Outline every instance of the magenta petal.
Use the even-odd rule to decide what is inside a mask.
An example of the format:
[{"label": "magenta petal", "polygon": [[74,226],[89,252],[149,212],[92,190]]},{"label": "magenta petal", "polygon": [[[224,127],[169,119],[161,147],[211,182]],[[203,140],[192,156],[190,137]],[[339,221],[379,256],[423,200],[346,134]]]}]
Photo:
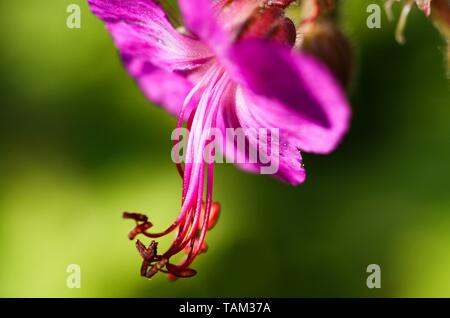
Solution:
[{"label": "magenta petal", "polygon": [[278,127],[290,143],[303,151],[318,153],[328,153],[335,149],[348,129],[351,111],[346,98],[340,86],[330,74],[326,68],[313,58],[304,54],[293,53],[289,48],[256,40],[248,40],[237,44],[230,50],[229,57],[232,75],[237,82],[241,83],[248,93],[242,94],[248,109],[240,113],[247,113],[246,120],[258,119],[248,124],[263,127]]},{"label": "magenta petal", "polygon": [[[262,167],[277,167],[273,174],[277,178],[294,185],[305,182],[306,174],[303,164],[301,154],[295,145],[290,144],[286,135],[280,134],[277,140],[272,139],[272,146],[269,154],[266,147],[260,148],[261,135],[254,136],[251,132],[263,128],[269,127],[260,123],[249,110],[260,105],[254,104],[248,95],[252,93],[232,84],[227,91],[223,93],[221,101],[222,111],[218,120],[218,126],[222,131],[223,136],[227,136],[227,129],[230,128],[234,131],[242,127],[246,133],[247,139],[246,148],[241,148],[232,140],[227,139],[223,141],[223,148],[222,152],[228,160],[235,163],[239,167],[244,170],[255,173],[262,173]],[[270,164],[267,163],[267,156],[265,162],[261,162],[259,155],[256,163],[249,158],[249,153],[250,149],[264,149],[262,153],[270,155]]]},{"label": "magenta petal", "polygon": [[[126,67],[131,76],[135,78],[137,83],[144,94],[148,99],[159,105],[163,105],[167,111],[176,116],[180,114],[180,109],[186,97],[193,87],[192,83],[184,77],[173,72],[170,72],[157,67],[152,64],[143,62],[141,60],[131,59],[129,62],[127,57],[123,55],[123,60]],[[185,113],[189,114],[189,110]]]},{"label": "magenta petal", "polygon": [[211,58],[211,51],[199,41],[180,33],[174,29],[161,7],[153,0],[88,0],[92,12],[105,22],[123,59],[128,71],[136,80],[146,96],[155,102],[160,103],[173,113],[177,114],[187,93],[193,85],[185,78]]},{"label": "magenta petal", "polygon": [[219,24],[216,11],[214,8],[220,8],[222,0],[215,3],[210,0],[179,0],[179,5],[183,15],[186,27],[194,34],[200,38],[203,42],[208,44],[211,50],[212,50],[219,55],[229,46],[229,38],[223,28]]},{"label": "magenta petal", "polygon": [[[274,122],[270,123],[261,118],[260,114],[255,114],[254,109],[260,107],[271,107],[267,105],[262,105],[262,101],[251,92],[242,88],[238,88],[236,92],[236,100],[235,104],[234,115],[228,116],[228,125],[233,121],[237,121],[234,126],[238,125],[246,130],[266,128],[266,129],[279,128],[279,134],[278,139],[271,148],[271,165],[275,165],[279,167],[275,176],[293,185],[301,184],[305,181],[306,175],[300,151],[295,144],[291,142],[289,134],[279,127],[284,122]],[[251,171],[260,172],[262,164],[252,166],[247,164],[239,166]],[[251,147],[257,147],[258,142],[250,138]]]}]

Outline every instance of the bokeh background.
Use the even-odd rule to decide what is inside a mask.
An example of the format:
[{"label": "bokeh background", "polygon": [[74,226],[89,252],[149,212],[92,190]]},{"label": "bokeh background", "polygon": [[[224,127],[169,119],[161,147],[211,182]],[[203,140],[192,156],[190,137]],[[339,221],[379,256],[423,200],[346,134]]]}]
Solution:
[{"label": "bokeh background", "polygon": [[[410,15],[406,31],[407,43],[402,46],[394,41],[395,24],[382,17],[382,28],[370,30],[365,25],[367,5],[377,0],[343,0],[341,24],[352,40],[356,53],[357,73],[350,93],[354,114],[351,131],[337,152],[327,157],[305,155],[309,176],[304,186],[291,187],[268,177],[247,174],[230,165],[218,165],[214,198],[222,203],[222,214],[219,225],[206,237],[211,249],[196,260],[197,277],[170,283],[161,274],[150,282],[138,276],[140,259],[126,235],[133,222],[121,220],[122,210],[146,212],[159,229],[165,228],[176,217],[180,198],[180,180],[170,158],[170,135],[176,120],[147,101],[123,69],[111,40],[102,23],[90,13],[85,1],[77,0],[1,1],[0,33],[0,297],[204,297],[208,296],[339,297],[450,297],[450,91],[443,56],[444,42],[430,22],[415,8]],[[382,271],[382,289],[371,290],[366,287],[366,266],[373,263],[380,264]],[[66,8],[72,2],[82,7],[82,29],[66,28]],[[68,264],[81,265],[81,289],[69,289],[66,285]]]}]

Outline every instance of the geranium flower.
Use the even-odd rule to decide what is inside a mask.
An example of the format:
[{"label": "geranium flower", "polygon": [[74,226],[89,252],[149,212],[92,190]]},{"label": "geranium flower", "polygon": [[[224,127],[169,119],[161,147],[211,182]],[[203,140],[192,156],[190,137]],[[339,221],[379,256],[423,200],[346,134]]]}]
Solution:
[{"label": "geranium flower", "polygon": [[[206,146],[212,140],[204,132],[213,127],[224,131],[228,128],[278,128],[279,135],[271,149],[270,159],[276,160],[279,168],[274,176],[296,186],[305,181],[305,171],[300,151],[322,154],[327,154],[334,150],[348,129],[350,109],[342,89],[326,68],[313,57],[292,50],[296,37],[296,25],[283,14],[293,0],[180,0],[179,5],[186,26],[175,28],[160,5],[155,0],[88,0],[92,11],[104,21],[115,42],[127,70],[150,100],[159,104],[178,117],[178,128],[186,121],[189,132],[185,166],[177,165],[183,180],[182,203],[178,219],[162,233],[148,233],[152,224],[142,214],[126,213],[125,218],[134,219],[138,224],[130,234],[130,240],[141,234],[155,239],[178,229],[176,237],[167,251],[158,255],[156,242],[152,241],[148,247],[137,241],[137,247],[144,260],[141,275],[150,278],[159,271],[168,273],[173,277],[188,277],[197,273],[189,267],[197,256],[206,249],[205,234],[215,224],[221,207],[212,201],[214,164],[200,159]],[[262,162],[250,163],[240,160],[238,165],[249,171],[258,172]],[[179,265],[172,264],[172,257],[184,250],[188,254]],[[233,152],[224,155],[247,159],[242,149],[235,147]],[[257,137],[250,134],[247,138],[250,147],[259,147]]]}]

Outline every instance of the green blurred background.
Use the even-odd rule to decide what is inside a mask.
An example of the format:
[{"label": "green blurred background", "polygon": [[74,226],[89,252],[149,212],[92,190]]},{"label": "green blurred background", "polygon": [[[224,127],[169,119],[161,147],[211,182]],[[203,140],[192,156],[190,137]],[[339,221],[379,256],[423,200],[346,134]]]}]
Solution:
[{"label": "green blurred background", "polygon": [[[0,88],[0,296],[5,297],[185,297],[196,296],[357,297],[450,296],[450,91],[443,58],[444,43],[430,22],[415,8],[410,16],[406,31],[407,44],[402,46],[394,41],[394,23],[389,23],[383,13],[382,28],[370,30],[365,25],[367,5],[377,1],[343,0],[341,23],[355,46],[358,68],[351,94],[354,116],[351,130],[341,147],[331,156],[305,156],[309,176],[304,186],[291,187],[268,177],[247,174],[230,165],[218,165],[214,198],[222,203],[222,214],[219,224],[207,237],[210,250],[196,260],[195,267],[200,272],[195,278],[169,283],[162,274],[150,282],[139,277],[140,258],[126,235],[133,223],[120,219],[123,210],[147,212],[159,230],[170,224],[176,216],[180,197],[180,180],[170,158],[170,134],[175,125],[175,119],[146,101],[121,65],[111,40],[102,23],[90,13],[85,2],[80,0],[21,0],[0,3]],[[371,290],[366,287],[366,266],[372,263],[380,264],[382,271],[382,289]],[[66,27],[66,8],[72,2],[82,7],[82,28],[74,31]],[[66,285],[68,264],[81,265],[81,289],[69,289]]]}]

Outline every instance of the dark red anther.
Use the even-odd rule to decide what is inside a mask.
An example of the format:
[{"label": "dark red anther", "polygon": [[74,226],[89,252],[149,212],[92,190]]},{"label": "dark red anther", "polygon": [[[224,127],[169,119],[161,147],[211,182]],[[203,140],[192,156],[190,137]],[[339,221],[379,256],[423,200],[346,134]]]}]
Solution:
[{"label": "dark red anther", "polygon": [[157,254],[157,247],[158,243],[156,241],[152,241],[148,247],[144,247],[146,246],[139,240],[137,240],[136,243],[136,247],[138,251],[142,257],[145,261],[152,262],[156,256]]},{"label": "dark red anther", "polygon": [[128,237],[131,241],[132,240],[138,235],[145,232],[147,230],[153,226],[153,224],[152,223],[148,221],[148,217],[145,215],[138,213],[123,212],[123,218],[126,219],[130,219],[136,221],[136,224],[135,228],[128,233]]},{"label": "dark red anther", "polygon": [[124,212],[123,214],[123,218],[126,219],[131,219],[136,221],[137,222],[148,222],[148,218],[146,215],[138,213]]},{"label": "dark red anther", "polygon": [[[148,278],[152,278],[155,275],[160,271],[166,272],[163,268],[167,265],[168,260],[165,258],[163,258],[157,262],[153,264],[152,265],[150,261],[144,260],[141,266],[141,276]],[[147,269],[150,267],[150,270]]]},{"label": "dark red anther", "polygon": [[144,232],[149,229],[152,225],[153,224],[146,222],[148,223],[139,224],[135,226],[135,228],[128,233],[128,237],[131,241],[132,240],[138,235]]},{"label": "dark red anther", "polygon": [[150,262],[144,260],[141,265],[140,271],[140,275],[143,277],[146,277],[147,275],[148,269],[150,266]]},{"label": "dark red anther", "polygon": [[151,270],[146,270],[148,269],[148,265],[144,272],[143,272],[141,268],[141,276],[148,278],[151,278],[159,272],[160,268],[158,268],[157,264],[155,264],[149,269]]}]

